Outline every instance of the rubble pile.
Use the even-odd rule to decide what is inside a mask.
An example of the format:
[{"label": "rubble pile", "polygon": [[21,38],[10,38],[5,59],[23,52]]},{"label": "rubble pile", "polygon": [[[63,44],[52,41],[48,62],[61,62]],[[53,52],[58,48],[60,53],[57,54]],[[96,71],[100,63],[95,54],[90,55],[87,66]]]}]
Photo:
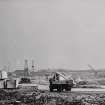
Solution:
[{"label": "rubble pile", "polygon": [[9,93],[8,92],[4,90],[0,90],[0,101],[6,99],[10,99]]},{"label": "rubble pile", "polygon": [[53,92],[55,93],[47,92],[35,91],[31,94],[26,94],[25,92],[25,94],[18,91],[9,91],[9,92],[4,90],[0,90],[0,105],[105,105],[105,94],[84,94],[68,93],[61,93]]},{"label": "rubble pile", "polygon": [[93,95],[85,95],[77,96],[76,98],[80,100],[81,100],[82,104],[85,105],[105,105],[105,95],[104,94],[102,95],[97,94]]}]

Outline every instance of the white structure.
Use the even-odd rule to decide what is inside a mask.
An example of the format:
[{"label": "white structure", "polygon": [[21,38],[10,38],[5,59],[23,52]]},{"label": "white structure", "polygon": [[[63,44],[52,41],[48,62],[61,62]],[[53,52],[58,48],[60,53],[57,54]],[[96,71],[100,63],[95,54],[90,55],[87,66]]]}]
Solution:
[{"label": "white structure", "polygon": [[6,71],[0,71],[0,79],[7,79],[8,77],[8,75]]},{"label": "white structure", "polygon": [[19,81],[19,78],[16,78],[16,89],[18,87],[19,83],[20,79]]}]

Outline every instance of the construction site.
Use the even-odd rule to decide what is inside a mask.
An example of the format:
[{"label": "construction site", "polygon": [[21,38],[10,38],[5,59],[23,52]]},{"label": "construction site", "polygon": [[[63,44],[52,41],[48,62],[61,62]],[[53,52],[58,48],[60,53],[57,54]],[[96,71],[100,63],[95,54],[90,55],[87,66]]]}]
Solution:
[{"label": "construction site", "polygon": [[0,105],[105,105],[105,0],[0,0]]},{"label": "construction site", "polygon": [[77,71],[57,70],[45,70],[35,71],[35,68],[34,61],[32,61],[32,65],[31,70],[32,70],[30,73],[30,70],[28,66],[28,60],[25,60],[24,69],[20,75],[16,72],[12,72],[8,74],[8,72],[2,70],[0,73],[0,105],[105,105],[105,74],[104,70],[99,70],[101,71],[96,70],[90,65],[88,65],[89,69],[90,70],[84,71],[79,70]]}]

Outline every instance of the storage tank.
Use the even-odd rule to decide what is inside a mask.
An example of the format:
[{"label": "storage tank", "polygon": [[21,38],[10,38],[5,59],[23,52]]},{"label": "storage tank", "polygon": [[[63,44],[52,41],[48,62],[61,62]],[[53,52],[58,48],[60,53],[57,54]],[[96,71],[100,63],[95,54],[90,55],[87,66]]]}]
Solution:
[{"label": "storage tank", "polygon": [[9,88],[11,89],[14,88],[12,89],[16,88],[16,80],[6,80],[6,88],[9,89]]}]

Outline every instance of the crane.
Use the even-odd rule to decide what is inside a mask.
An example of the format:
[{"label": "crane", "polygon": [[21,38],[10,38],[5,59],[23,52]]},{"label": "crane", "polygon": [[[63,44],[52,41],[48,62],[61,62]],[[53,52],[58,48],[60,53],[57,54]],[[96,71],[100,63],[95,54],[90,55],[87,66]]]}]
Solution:
[{"label": "crane", "polygon": [[98,72],[94,69],[92,65],[88,64],[88,67],[93,71],[95,78],[97,76]]},{"label": "crane", "polygon": [[19,83],[21,84],[24,83],[31,83],[31,79],[27,76],[29,76],[28,65],[28,60],[25,60],[24,69],[24,77],[22,77]]}]

